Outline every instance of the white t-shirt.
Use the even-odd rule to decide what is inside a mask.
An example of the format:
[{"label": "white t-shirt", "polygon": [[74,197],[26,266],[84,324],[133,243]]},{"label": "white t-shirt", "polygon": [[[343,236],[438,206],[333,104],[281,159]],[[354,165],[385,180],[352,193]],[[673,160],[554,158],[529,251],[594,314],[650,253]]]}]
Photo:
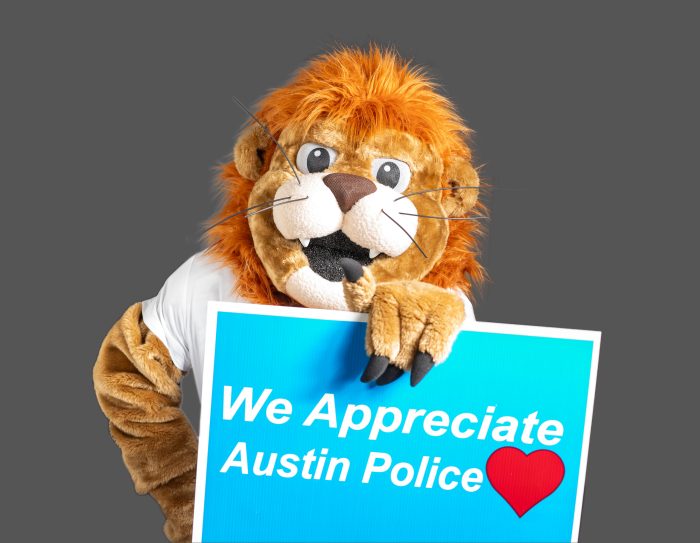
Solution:
[{"label": "white t-shirt", "polygon": [[[142,303],[143,318],[146,325],[163,343],[168,349],[175,365],[182,371],[192,371],[199,396],[201,397],[201,383],[203,372],[206,327],[207,305],[209,301],[247,302],[234,294],[235,277],[230,269],[203,252],[198,252],[179,267],[167,280],[157,296]],[[460,292],[465,304],[466,321],[475,321],[472,303]]]},{"label": "white t-shirt", "polygon": [[209,301],[230,301],[243,302],[247,301],[234,295],[235,277],[228,267],[212,259],[210,255],[200,251],[188,259],[169,277],[156,297],[142,303],[142,313],[145,324],[167,347],[174,363],[180,370],[193,372],[198,393],[201,398],[201,382],[203,370],[207,305]]}]

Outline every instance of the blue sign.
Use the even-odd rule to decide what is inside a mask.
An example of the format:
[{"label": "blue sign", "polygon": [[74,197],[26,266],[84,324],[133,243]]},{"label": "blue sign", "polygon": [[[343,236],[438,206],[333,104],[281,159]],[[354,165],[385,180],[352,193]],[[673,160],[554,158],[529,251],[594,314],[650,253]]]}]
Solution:
[{"label": "blue sign", "polygon": [[194,528],[194,541],[291,542],[575,542],[578,536],[600,335],[592,332],[484,323],[465,324],[447,361],[436,368],[414,389],[405,378],[383,387],[358,381],[367,361],[364,345],[366,314],[228,303],[210,303],[203,386]]}]

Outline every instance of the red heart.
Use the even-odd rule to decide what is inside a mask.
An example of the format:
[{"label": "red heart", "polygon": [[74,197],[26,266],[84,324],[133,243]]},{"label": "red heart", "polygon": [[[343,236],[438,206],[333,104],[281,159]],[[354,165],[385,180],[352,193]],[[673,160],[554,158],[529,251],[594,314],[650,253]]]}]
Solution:
[{"label": "red heart", "polygon": [[557,489],[564,477],[565,467],[560,457],[554,452],[547,450],[537,450],[527,455],[519,449],[514,447],[503,447],[493,452],[486,463],[487,476],[492,486],[514,510],[520,518],[533,507],[551,494]]}]

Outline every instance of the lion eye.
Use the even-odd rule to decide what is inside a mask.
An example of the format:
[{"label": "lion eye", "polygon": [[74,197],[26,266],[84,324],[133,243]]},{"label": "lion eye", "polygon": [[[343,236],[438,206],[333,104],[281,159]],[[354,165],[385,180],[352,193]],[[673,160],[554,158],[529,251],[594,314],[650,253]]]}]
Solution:
[{"label": "lion eye", "polygon": [[337,155],[336,151],[328,147],[314,143],[305,143],[300,148],[297,154],[296,161],[297,168],[305,174],[322,172],[331,166],[335,162]]},{"label": "lion eye", "polygon": [[376,181],[399,192],[403,192],[408,185],[411,175],[411,171],[409,167],[406,163],[396,159],[386,158],[373,159],[372,166],[372,173]]}]

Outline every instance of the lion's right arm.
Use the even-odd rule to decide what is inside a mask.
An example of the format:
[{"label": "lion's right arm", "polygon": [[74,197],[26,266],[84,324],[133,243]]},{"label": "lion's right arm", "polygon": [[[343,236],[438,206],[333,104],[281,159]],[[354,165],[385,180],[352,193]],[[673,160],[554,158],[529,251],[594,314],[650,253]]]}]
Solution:
[{"label": "lion's right arm", "polygon": [[197,450],[197,438],[188,420],[180,407],[181,399],[180,381],[184,373],[175,366],[166,347],[148,328],[143,321],[140,302],[129,308],[109,332],[102,345],[93,371],[94,384],[99,404],[109,421],[110,434],[121,450],[124,462],[132,478],[137,492],[141,494],[149,493],[159,504],[166,518],[164,529],[166,535],[172,542],[191,541]]}]

